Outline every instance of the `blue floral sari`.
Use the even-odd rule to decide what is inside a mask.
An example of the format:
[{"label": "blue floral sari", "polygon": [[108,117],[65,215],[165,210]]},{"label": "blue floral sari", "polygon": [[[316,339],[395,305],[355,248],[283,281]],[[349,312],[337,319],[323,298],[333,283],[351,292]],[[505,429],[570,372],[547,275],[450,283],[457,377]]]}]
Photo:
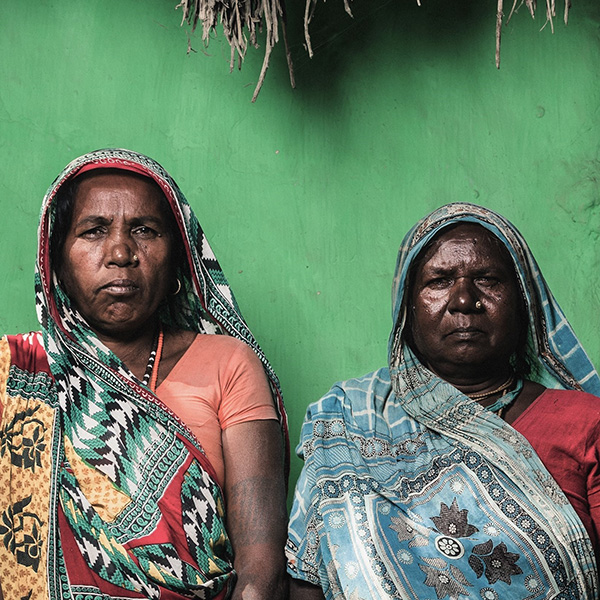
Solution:
[{"label": "blue floral sari", "polygon": [[504,421],[425,368],[403,342],[406,311],[403,296],[410,266],[424,246],[444,227],[457,222],[477,222],[493,232],[505,245],[512,256],[531,319],[531,342],[540,366],[540,382],[549,387],[582,390],[599,395],[600,380],[544,281],[524,240],[509,222],[489,210],[469,204],[453,204],[442,207],[419,223],[407,234],[400,251],[394,283],[394,326],[389,343],[389,366],[361,378],[336,384],[325,397],[309,407],[297,452],[306,462],[298,483],[291,517],[287,551],[291,576],[321,586],[327,598],[371,599],[398,598],[410,600],[476,598],[485,599],[598,598],[598,580],[592,544],[580,519],[527,440]]}]

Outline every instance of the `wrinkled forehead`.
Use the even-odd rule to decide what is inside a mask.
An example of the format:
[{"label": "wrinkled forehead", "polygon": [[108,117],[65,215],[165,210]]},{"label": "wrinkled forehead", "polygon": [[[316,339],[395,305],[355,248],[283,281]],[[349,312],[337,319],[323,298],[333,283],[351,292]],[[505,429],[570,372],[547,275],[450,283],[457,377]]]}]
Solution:
[{"label": "wrinkled forehead", "polygon": [[57,191],[65,186],[74,185],[77,187],[84,182],[93,181],[101,182],[122,181],[135,181],[147,184],[159,191],[162,196],[168,199],[168,195],[165,191],[163,183],[146,170],[125,167],[114,165],[106,166],[90,165],[87,165],[74,172],[58,187]]},{"label": "wrinkled forehead", "polygon": [[161,203],[167,204],[167,199],[160,185],[152,178],[146,175],[137,172],[110,168],[105,169],[96,169],[79,173],[70,180],[67,184],[73,186],[74,196],[77,197],[83,189],[88,190],[93,187],[98,190],[125,189],[132,190],[136,195],[153,196],[160,199]]},{"label": "wrinkled forehead", "polygon": [[147,178],[159,184],[159,179],[149,169],[135,163],[130,162],[126,163],[112,162],[107,162],[102,164],[92,163],[85,164],[80,168],[72,173],[71,178],[83,176],[85,173],[90,176],[104,174],[116,174],[136,176]]},{"label": "wrinkled forehead", "polygon": [[514,271],[514,264],[510,254],[504,243],[491,231],[478,223],[468,222],[457,222],[442,228],[426,243],[419,253],[414,257],[410,268],[412,272],[417,271],[439,253],[442,248],[455,248],[455,253],[459,253],[464,249],[471,246],[480,253],[500,262],[510,271]]},{"label": "wrinkled forehead", "polygon": [[[53,200],[66,187],[77,186],[77,182],[99,175],[111,173],[141,178],[150,182],[157,187],[174,211],[178,201],[176,186],[165,171],[156,163],[147,159],[151,164],[136,163],[134,154],[127,159],[112,157],[99,160],[94,152],[74,161],[66,168],[61,177],[57,178],[47,194],[45,206],[46,210],[49,204],[54,204]],[[90,162],[77,163],[82,159],[86,159]]]}]

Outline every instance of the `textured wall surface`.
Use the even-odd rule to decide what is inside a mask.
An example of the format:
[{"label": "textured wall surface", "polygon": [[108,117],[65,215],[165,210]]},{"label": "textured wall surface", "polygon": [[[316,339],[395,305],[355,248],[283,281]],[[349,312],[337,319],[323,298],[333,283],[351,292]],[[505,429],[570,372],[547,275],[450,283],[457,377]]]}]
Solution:
[{"label": "textured wall surface", "polygon": [[[0,11],[0,144],[2,157],[0,243],[0,331],[12,333],[36,328],[32,286],[38,209],[45,190],[69,159],[90,150],[108,146],[128,147],[152,155],[171,172],[197,212],[253,330],[280,375],[289,412],[292,443],[296,442],[306,405],[324,393],[334,381],[367,372],[384,364],[390,320],[390,288],[397,247],[405,231],[421,216],[444,202],[467,200],[498,210],[518,225],[530,243],[553,290],[595,363],[600,366],[599,232],[600,228],[600,4],[597,0],[574,0],[568,27],[557,18],[554,35],[522,9],[504,31],[501,71],[494,68],[495,2],[424,0],[421,8],[403,0],[354,0],[355,20],[345,15],[341,0],[320,4],[311,27],[315,57],[310,61],[302,48],[301,2],[290,8],[290,34],[299,88],[290,90],[282,47],[276,48],[265,84],[256,104],[249,103],[262,60],[261,51],[250,50],[242,70],[228,74],[229,49],[218,36],[205,51],[197,34],[190,36],[195,53],[186,56],[188,28],[181,28],[175,0],[41,0],[34,5],[16,0],[2,0]],[[295,479],[300,463],[295,460],[292,474]]]}]

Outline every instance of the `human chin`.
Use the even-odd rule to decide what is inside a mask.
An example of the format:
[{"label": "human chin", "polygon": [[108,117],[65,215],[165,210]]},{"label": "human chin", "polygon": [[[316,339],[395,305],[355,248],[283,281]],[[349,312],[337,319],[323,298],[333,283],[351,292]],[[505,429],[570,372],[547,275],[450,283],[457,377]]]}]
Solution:
[{"label": "human chin", "polygon": [[97,310],[89,311],[80,311],[92,329],[100,333],[109,335],[112,333],[119,334],[128,331],[132,331],[141,327],[148,321],[150,317],[142,312],[136,307],[126,302],[113,302],[109,306],[105,306]]}]

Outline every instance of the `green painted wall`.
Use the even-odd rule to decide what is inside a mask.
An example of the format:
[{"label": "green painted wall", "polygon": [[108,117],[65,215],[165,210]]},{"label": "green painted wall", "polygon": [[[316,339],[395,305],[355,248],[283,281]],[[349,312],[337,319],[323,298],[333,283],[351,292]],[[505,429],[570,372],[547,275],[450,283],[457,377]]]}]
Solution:
[{"label": "green painted wall", "polygon": [[[187,34],[173,0],[41,0],[33,4],[15,0],[2,0],[0,11],[0,138],[2,161],[0,243],[0,331],[14,332],[36,328],[32,284],[38,210],[44,191],[66,163],[79,154],[104,146],[125,146],[152,155],[171,172],[195,208],[251,326],[281,377],[290,416],[291,438],[295,444],[306,405],[324,393],[334,381],[367,372],[384,364],[390,319],[390,288],[397,247],[405,231],[422,215],[446,201],[470,200],[498,210],[516,223],[528,239],[551,286],[596,364],[600,365],[599,231],[600,227],[600,4],[597,0],[574,0],[568,28],[557,18],[554,36],[522,9],[504,31],[501,71],[494,69],[495,2],[424,0],[422,8],[408,0],[354,0],[355,20],[345,15],[341,0],[320,4],[312,28],[315,58],[309,61],[302,46],[302,1],[290,7],[290,36],[296,64],[298,89],[290,90],[282,48],[277,49],[257,104],[249,103],[262,59],[261,52],[251,50],[241,72],[228,73],[229,48],[217,38],[204,53],[198,36],[191,37],[197,54],[186,55]],[[294,461],[292,475],[295,480],[301,463]]]}]

